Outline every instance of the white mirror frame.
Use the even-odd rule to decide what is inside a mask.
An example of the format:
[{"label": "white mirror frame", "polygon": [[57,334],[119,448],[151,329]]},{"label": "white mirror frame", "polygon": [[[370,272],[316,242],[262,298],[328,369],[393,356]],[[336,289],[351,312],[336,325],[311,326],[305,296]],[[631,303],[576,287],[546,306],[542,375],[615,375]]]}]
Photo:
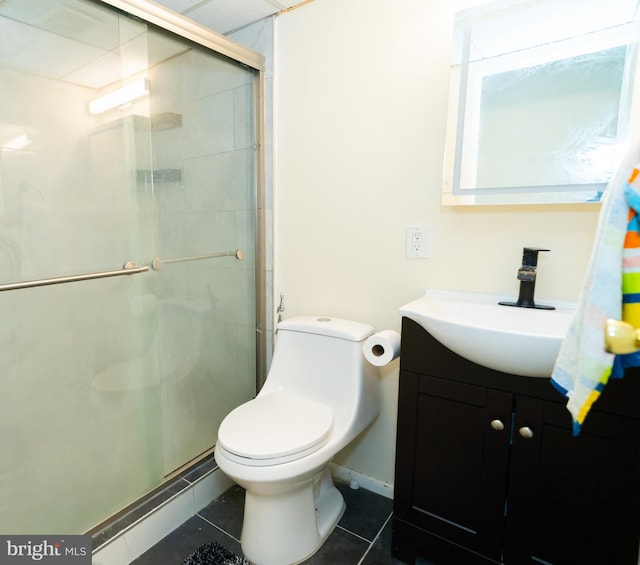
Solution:
[{"label": "white mirror frame", "polygon": [[[591,15],[584,0],[558,0],[534,3],[524,0],[499,0],[456,14],[443,174],[442,205],[514,204],[583,203],[598,202],[619,159],[623,156],[630,124],[639,121],[639,106],[632,93],[640,93],[640,73],[636,69],[638,65],[637,49],[640,23],[635,17],[638,0],[614,0],[610,3],[588,2],[601,10],[607,10],[606,16],[596,10]],[[480,130],[481,88],[483,78],[518,69],[527,69],[625,45],[626,52],[614,144],[615,151],[607,169],[587,182],[581,179],[577,182],[541,182],[536,178],[544,175],[524,174],[517,184],[511,179],[503,183],[480,187],[475,185]],[[537,28],[528,24],[532,14],[531,10],[553,9],[558,20],[552,23],[548,16],[541,18],[545,25]],[[566,26],[566,19],[577,20],[586,11],[591,17],[579,22],[576,29]],[[473,29],[479,30],[471,42]],[[524,151],[524,147],[515,147],[514,151]],[[567,10],[562,18],[562,5]]]}]

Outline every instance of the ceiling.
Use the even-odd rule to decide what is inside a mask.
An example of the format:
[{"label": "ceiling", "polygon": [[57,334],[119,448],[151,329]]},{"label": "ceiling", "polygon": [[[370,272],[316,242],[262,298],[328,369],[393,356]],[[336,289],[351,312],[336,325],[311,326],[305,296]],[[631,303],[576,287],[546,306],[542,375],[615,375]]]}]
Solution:
[{"label": "ceiling", "polygon": [[[116,82],[124,76],[131,76],[183,50],[184,45],[158,35],[145,36],[145,25],[133,19],[121,21],[118,14],[96,4],[87,3],[83,4],[67,0],[0,0],[0,68],[24,72],[97,89]],[[221,34],[225,34],[284,10],[312,0],[157,0],[157,3]]]},{"label": "ceiling", "polygon": [[301,3],[303,0],[155,0],[155,2],[187,17],[221,34],[225,34],[259,20]]}]

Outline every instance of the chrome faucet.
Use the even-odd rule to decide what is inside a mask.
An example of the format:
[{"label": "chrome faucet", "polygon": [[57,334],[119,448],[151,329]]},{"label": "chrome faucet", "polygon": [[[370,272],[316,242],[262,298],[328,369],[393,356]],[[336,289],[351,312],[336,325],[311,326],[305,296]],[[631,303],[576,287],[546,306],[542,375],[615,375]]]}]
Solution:
[{"label": "chrome faucet", "polygon": [[523,248],[522,264],[518,271],[517,278],[520,282],[519,296],[516,302],[500,301],[499,304],[507,306],[513,306],[527,308],[533,308],[551,310],[556,308],[552,306],[535,304],[534,297],[535,285],[537,273],[537,267],[538,253],[550,251],[549,249],[536,248],[532,247]]}]

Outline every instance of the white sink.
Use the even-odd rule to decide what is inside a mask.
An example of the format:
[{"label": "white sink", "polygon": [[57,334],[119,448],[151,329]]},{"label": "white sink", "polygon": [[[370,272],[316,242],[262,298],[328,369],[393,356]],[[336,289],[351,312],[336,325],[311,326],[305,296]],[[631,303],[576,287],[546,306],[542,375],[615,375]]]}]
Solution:
[{"label": "white sink", "polygon": [[533,377],[550,377],[562,341],[566,335],[575,309],[575,303],[539,300],[540,303],[556,306],[556,310],[548,310],[503,306],[497,303],[501,300],[510,300],[509,296],[497,296],[484,294],[427,290],[424,296],[399,308],[400,314],[413,320],[429,332],[432,336],[449,349],[461,356],[480,365],[510,374]]}]

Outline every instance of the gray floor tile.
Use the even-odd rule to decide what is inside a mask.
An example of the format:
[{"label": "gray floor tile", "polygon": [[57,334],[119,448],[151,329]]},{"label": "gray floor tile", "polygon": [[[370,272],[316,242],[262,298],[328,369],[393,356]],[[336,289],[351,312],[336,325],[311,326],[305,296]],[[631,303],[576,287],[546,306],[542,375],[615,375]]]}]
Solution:
[{"label": "gray floor tile", "polygon": [[362,561],[362,565],[400,565],[403,563],[391,556],[391,527],[392,521],[389,519],[382,530],[376,538]]},{"label": "gray floor tile", "polygon": [[[362,489],[352,490],[347,483],[337,482],[337,486],[345,498],[346,510],[339,524],[316,554],[306,561],[304,565],[358,565],[362,559],[362,565],[401,565],[390,555],[391,539],[391,526],[389,518],[392,511],[392,500]],[[133,563],[133,565],[180,565],[184,559],[201,545],[208,542],[217,542],[238,555],[242,555],[240,544],[236,540],[240,539],[244,509],[244,489],[234,486],[199,512],[198,516],[191,519],[162,540]]]},{"label": "gray floor tile", "polygon": [[336,527],[327,540],[313,556],[304,562],[305,565],[356,565],[364,554],[370,544],[366,541],[339,527]]},{"label": "gray floor tile", "polygon": [[132,565],[180,565],[186,557],[202,545],[209,542],[217,542],[238,555],[242,555],[240,544],[220,530],[199,517],[195,516],[176,529],[133,562]]},{"label": "gray floor tile", "polygon": [[200,511],[199,515],[206,519],[237,539],[240,539],[244,512],[244,489],[236,485],[228,490]]},{"label": "gray floor tile", "polygon": [[346,503],[346,510],[339,523],[340,526],[364,538],[372,542],[391,514],[393,505],[392,500],[363,489],[351,489],[347,483],[336,481],[336,486],[340,491]]}]

